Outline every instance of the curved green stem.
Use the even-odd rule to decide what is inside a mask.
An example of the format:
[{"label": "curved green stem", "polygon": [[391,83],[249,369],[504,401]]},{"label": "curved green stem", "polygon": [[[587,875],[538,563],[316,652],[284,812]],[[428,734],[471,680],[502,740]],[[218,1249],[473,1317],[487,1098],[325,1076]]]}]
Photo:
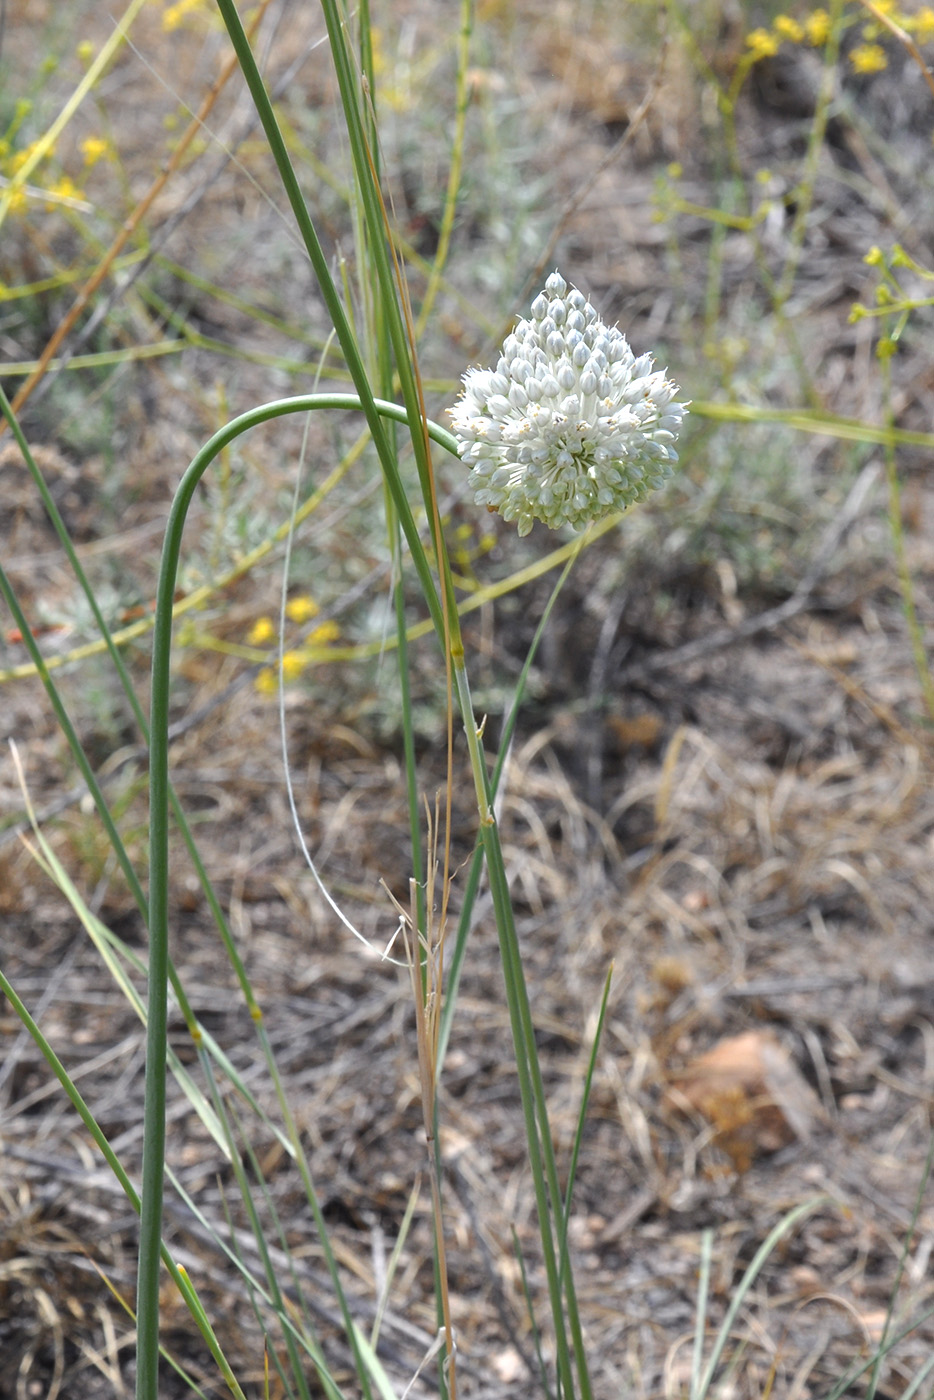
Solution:
[{"label": "curved green stem", "polygon": [[[248,411],[221,428],[195,456],[176,491],[166,528],[157,594],[153,646],[150,719],[150,854],[148,1008],[143,1162],[137,1307],[138,1325],[137,1400],[158,1400],[159,1286],[165,1141],[168,948],[169,804],[168,734],[173,606],[183,531],[194,492],[208,467],[226,446],[253,427],[288,414],[324,409],[375,410],[383,417],[407,423],[407,410],[389,401],[371,400],[368,406],[355,394],[311,394],[273,401]],[[435,585],[400,478],[393,474],[387,482],[410,548],[429,609],[443,643],[444,620]],[[455,437],[437,424],[427,423],[429,437],[456,456]]]}]

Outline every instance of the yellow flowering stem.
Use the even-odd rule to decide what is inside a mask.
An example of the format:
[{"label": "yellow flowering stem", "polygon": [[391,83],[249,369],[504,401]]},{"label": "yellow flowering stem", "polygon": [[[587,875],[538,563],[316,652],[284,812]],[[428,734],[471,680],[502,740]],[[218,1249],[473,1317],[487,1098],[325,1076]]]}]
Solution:
[{"label": "yellow flowering stem", "polygon": [[[226,62],[157,178],[126,219],[92,275],[79,292],[75,302],[56,328],[43,350],[35,367],[17,393],[12,404],[12,412],[18,413],[48,369],[56,353],[96,291],[109,275],[113,264],[127,243],[133,236],[154,202],[182,164],[191,143],[203,134],[205,122],[221,91],[238,67],[237,57],[233,54]],[[126,30],[146,0],[134,0],[60,117],[42,140],[54,140],[124,39]],[[251,18],[248,32],[253,33],[272,0],[261,0]],[[8,204],[9,190],[6,196],[0,194],[0,224]],[[33,167],[34,162],[24,167],[23,180]],[[0,423],[0,436],[6,425]]]},{"label": "yellow flowering stem", "polygon": [[113,58],[126,41],[129,28],[147,0],[132,0],[109,38],[56,119],[36,142],[27,159],[13,177],[7,190],[0,194],[0,225],[2,225],[16,190],[26,182],[33,169],[52,151],[58,139],[87,95],[93,88]]},{"label": "yellow flowering stem", "polygon": [[888,29],[910,54],[920,69],[931,92],[934,97],[934,77],[913,37],[888,14],[871,0],[861,0],[864,8],[870,12],[878,23]]}]

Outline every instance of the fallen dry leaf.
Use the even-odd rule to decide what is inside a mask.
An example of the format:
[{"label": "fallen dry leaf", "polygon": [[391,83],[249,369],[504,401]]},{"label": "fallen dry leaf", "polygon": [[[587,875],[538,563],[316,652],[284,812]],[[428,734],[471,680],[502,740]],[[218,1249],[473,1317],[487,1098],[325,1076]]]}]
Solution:
[{"label": "fallen dry leaf", "polygon": [[821,1106],[781,1042],[770,1031],[754,1030],[723,1039],[710,1050],[691,1061],[671,1082],[670,1100],[680,1108],[688,1107],[704,1116],[716,1131],[715,1142],[730,1158],[738,1172],[747,1170],[757,1155],[775,1151],[796,1139],[807,1140]]}]

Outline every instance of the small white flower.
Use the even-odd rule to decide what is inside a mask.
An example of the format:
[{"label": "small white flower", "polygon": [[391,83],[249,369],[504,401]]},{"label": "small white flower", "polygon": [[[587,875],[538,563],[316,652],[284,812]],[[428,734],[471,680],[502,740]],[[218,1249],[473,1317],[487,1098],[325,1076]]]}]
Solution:
[{"label": "small white flower", "polygon": [[521,319],[506,340],[495,370],[472,368],[464,376],[463,396],[450,412],[461,458],[471,465],[470,484],[477,502],[517,522],[519,535],[527,535],[536,519],[554,529],[567,525],[577,529],[640,501],[670,477],[677,458],[674,445],[687,405],[674,399],[679,387],[654,368],[652,355],[635,356],[619,328],[607,326],[584,296],[554,271],[531,306],[531,319]]}]

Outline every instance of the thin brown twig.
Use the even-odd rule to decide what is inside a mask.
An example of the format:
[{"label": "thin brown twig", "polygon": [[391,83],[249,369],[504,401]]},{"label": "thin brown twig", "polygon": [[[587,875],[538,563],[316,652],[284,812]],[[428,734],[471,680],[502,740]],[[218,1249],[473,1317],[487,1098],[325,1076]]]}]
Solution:
[{"label": "thin brown twig", "polygon": [[435,940],[431,935],[438,832],[437,816],[433,821],[430,812],[425,899],[425,931],[419,929],[418,893],[415,880],[410,881],[410,911],[406,912],[390,894],[401,920],[401,927],[411,979],[416,1022],[418,1069],[424,1129],[426,1140],[444,1341],[447,1389],[452,1400],[457,1398],[456,1340],[451,1311],[439,1166],[439,1156],[435,1128],[436,1122],[438,1047],[443,999],[442,971],[443,927]]}]

